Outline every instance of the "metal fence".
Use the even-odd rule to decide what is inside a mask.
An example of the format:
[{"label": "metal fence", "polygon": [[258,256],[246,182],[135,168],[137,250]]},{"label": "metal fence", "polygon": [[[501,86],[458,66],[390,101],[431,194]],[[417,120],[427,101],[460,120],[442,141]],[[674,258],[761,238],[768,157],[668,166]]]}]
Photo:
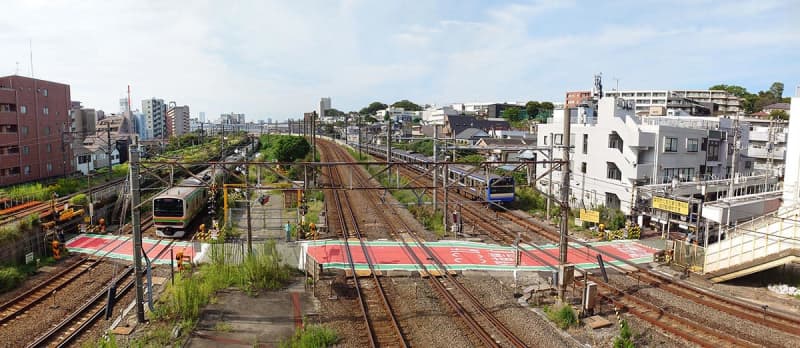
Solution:
[{"label": "metal fence", "polygon": [[675,240],[670,242],[672,243],[671,247],[668,245],[672,251],[672,261],[673,263],[682,267],[690,269],[694,272],[702,273],[705,259],[705,250],[703,247],[696,244],[680,240]]}]

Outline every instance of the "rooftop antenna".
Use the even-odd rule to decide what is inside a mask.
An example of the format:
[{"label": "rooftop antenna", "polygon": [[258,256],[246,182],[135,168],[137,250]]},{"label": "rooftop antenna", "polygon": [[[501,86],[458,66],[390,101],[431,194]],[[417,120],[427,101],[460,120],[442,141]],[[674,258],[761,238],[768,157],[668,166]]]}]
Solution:
[{"label": "rooftop antenna", "polygon": [[34,78],[34,71],[33,62],[32,43],[32,39],[29,39],[29,40],[30,61],[31,77],[32,78]]},{"label": "rooftop antenna", "polygon": [[16,67],[15,74],[13,75],[18,75],[19,71],[19,63],[20,62],[16,61]]}]

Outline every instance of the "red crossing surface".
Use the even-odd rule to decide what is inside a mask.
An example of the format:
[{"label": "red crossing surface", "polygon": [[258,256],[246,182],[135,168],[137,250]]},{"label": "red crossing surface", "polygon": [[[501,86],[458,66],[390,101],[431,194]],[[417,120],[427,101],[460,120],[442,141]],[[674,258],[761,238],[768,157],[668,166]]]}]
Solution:
[{"label": "red crossing surface", "polygon": [[[82,234],[72,239],[67,242],[67,248],[72,252],[78,252],[100,256],[104,255],[108,253],[107,257],[128,260],[132,260],[133,248],[133,242],[129,237],[125,236],[96,235],[88,234]],[[153,263],[168,264],[170,261],[170,255],[169,250],[165,252],[156,259],[154,259],[159,253],[168,247],[169,240],[157,240],[146,238],[143,241],[143,248],[147,251],[147,255]],[[194,259],[195,251],[191,243],[185,242],[176,242],[170,247],[175,254],[180,251]]]},{"label": "red crossing surface", "polygon": [[[444,264],[451,266],[465,266],[462,268],[504,268],[513,267],[515,263],[514,248],[488,244],[464,242],[432,242],[426,244]],[[409,265],[416,264],[405,247],[390,242],[368,242],[368,252],[374,265]],[[650,261],[656,249],[631,241],[597,243],[593,246],[605,253],[627,260],[638,263]],[[306,253],[320,263],[333,265],[348,264],[343,245],[337,241],[309,243]],[[545,269],[558,263],[558,247],[551,245],[540,249],[528,249],[536,257],[531,257],[528,253],[522,252],[520,266],[525,267]],[[568,252],[568,262],[583,268],[597,267],[596,252],[587,248],[583,247],[578,249],[570,248]],[[356,241],[349,244],[354,264],[366,264],[366,257]],[[432,264],[427,255],[420,247],[413,245],[413,252],[426,264]],[[613,260],[607,255],[603,255],[605,263]],[[380,267],[386,269],[403,267]]]}]

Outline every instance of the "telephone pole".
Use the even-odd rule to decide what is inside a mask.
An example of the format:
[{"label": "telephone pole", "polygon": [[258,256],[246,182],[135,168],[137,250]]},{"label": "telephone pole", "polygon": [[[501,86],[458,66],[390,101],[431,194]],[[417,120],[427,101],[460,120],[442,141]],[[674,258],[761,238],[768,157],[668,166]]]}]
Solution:
[{"label": "telephone pole", "polygon": [[739,140],[740,136],[739,123],[739,116],[737,115],[734,121],[734,126],[733,133],[734,131],[733,148],[733,156],[731,164],[730,178],[729,187],[727,195],[727,199],[732,199],[735,191],[734,188],[734,184],[736,173],[737,157],[739,157]]},{"label": "telephone pole", "polygon": [[134,145],[130,147],[129,153],[130,155],[130,162],[129,166],[130,172],[132,225],[133,233],[133,249],[134,275],[136,291],[136,310],[137,320],[140,324],[145,322],[144,309],[143,303],[144,297],[142,274],[142,235],[140,218],[139,167],[139,163],[138,140],[134,140]]}]

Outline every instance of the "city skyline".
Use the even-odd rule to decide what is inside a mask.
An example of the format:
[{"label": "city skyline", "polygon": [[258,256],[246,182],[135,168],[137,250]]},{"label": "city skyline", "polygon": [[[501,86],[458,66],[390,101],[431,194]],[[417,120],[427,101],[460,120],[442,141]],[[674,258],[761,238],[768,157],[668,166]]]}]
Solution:
[{"label": "city skyline", "polygon": [[31,45],[34,77],[71,85],[72,99],[82,101],[85,106],[114,112],[129,83],[132,88],[132,106],[153,97],[188,105],[194,110],[203,111],[212,120],[232,110],[246,114],[248,120],[297,118],[318,106],[319,97],[331,97],[333,107],[343,111],[357,110],[376,100],[388,104],[401,99],[424,103],[546,100],[563,102],[565,91],[591,89],[592,74],[603,72],[604,88],[637,89],[702,89],[718,83],[742,85],[752,92],[768,89],[775,80],[786,84],[785,96],[791,95],[800,81],[800,52],[792,49],[800,40],[796,33],[800,27],[791,17],[800,13],[800,4],[789,1],[694,2],[650,3],[627,1],[599,5],[565,1],[509,2],[447,1],[409,5],[355,1],[250,4],[219,8],[212,3],[163,4],[156,2],[121,4],[88,1],[75,3],[19,2],[3,6],[15,15],[0,24],[0,36],[7,49],[0,59],[0,75],[30,75]]}]

